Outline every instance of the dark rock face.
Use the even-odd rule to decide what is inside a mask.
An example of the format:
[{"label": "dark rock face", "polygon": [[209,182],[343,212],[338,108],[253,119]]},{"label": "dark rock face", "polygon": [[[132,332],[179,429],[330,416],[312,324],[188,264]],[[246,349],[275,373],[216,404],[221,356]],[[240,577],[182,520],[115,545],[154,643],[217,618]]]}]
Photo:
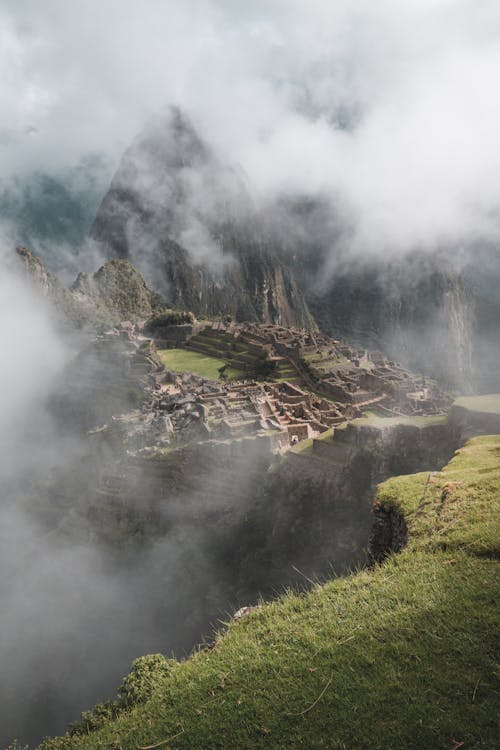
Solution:
[{"label": "dark rock face", "polygon": [[334,276],[326,289],[311,302],[311,307],[320,323],[330,330],[335,330],[342,335],[387,352],[391,356],[422,372],[431,373],[451,387],[467,390],[471,386],[472,368],[473,301],[468,295],[460,279],[450,266],[434,257],[414,255],[391,263],[380,262],[357,270],[349,270]]},{"label": "dark rock face", "polygon": [[[475,321],[473,345],[473,374],[475,387],[479,393],[488,393],[500,391],[500,304],[493,300],[477,296],[475,304]],[[500,287],[500,270],[499,272],[499,289]]]},{"label": "dark rock face", "polygon": [[[188,584],[184,590],[186,617],[190,607],[194,633],[216,618],[232,601],[241,605],[255,600],[260,594],[271,596],[283,586],[303,586],[306,580],[323,578],[366,564],[373,521],[372,494],[376,484],[394,474],[441,468],[460,443],[460,429],[446,423],[423,425],[399,424],[384,428],[353,424],[331,441],[314,441],[312,453],[287,455],[282,462],[271,455],[267,438],[242,438],[231,441],[215,441],[199,435],[193,442],[177,447],[138,447],[133,418],[125,417],[89,435],[88,464],[92,466],[78,504],[85,511],[79,526],[96,535],[106,546],[142,545],[182,536],[186,557],[183,563],[188,570],[191,554],[197,561],[200,548],[216,575],[210,602],[194,611]],[[383,516],[381,543],[383,550],[396,549],[392,541],[392,527]],[[68,475],[62,474],[54,495],[63,498]],[[192,570],[185,580],[193,580],[197,578]],[[149,438],[156,433],[152,423]],[[175,646],[190,647],[186,641]],[[59,508],[65,516],[63,500]]]},{"label": "dark rock face", "polygon": [[404,516],[393,507],[381,505],[374,507],[374,521],[369,543],[370,559],[371,563],[380,563],[387,557],[394,552],[398,552],[406,545],[408,537],[408,531],[406,522]]},{"label": "dark rock face", "polygon": [[468,390],[474,381],[473,351],[477,328],[475,313],[475,298],[471,287],[458,271],[451,251],[426,253],[416,250],[398,257],[386,258],[381,254],[354,257],[343,249],[348,241],[344,235],[348,231],[326,201],[317,198],[280,202],[275,213],[279,213],[281,230],[287,237],[287,253],[302,291],[321,329],[358,345],[381,350],[410,369],[432,375],[453,388]]},{"label": "dark rock face", "polygon": [[500,433],[500,414],[492,412],[491,413],[473,409],[475,408],[465,408],[455,403],[451,408],[449,420],[456,430],[460,430],[465,439],[478,435],[492,435]]},{"label": "dark rock face", "polygon": [[241,175],[218,161],[187,121],[177,110],[173,110],[170,117],[151,124],[126,153],[98,212],[91,233],[107,256],[130,259],[146,276],[155,287],[166,294],[171,305],[191,310],[198,316],[232,315],[238,320],[278,322],[284,325],[314,326],[314,322],[299,290],[292,272],[282,261],[263,229]]},{"label": "dark rock face", "polygon": [[[399,424],[384,428],[360,425],[353,421],[345,431],[338,432],[331,441],[313,441],[312,453],[287,454],[286,460],[269,475],[261,498],[249,514],[249,520],[261,529],[262,540],[254,546],[267,551],[268,558],[261,552],[260,562],[265,561],[265,567],[260,568],[260,579],[267,580],[270,588],[304,584],[304,575],[315,580],[338,574],[367,563],[370,537],[374,519],[372,511],[373,491],[376,484],[394,475],[411,473],[425,469],[439,469],[447,462],[460,442],[460,432],[447,424],[431,424],[421,427],[409,424]],[[295,575],[292,565],[301,571]]]}]

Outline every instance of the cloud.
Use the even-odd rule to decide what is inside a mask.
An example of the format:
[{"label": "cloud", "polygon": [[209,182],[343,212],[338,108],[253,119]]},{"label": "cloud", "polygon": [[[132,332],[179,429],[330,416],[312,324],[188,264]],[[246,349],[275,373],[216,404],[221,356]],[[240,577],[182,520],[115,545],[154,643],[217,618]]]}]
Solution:
[{"label": "cloud", "polygon": [[0,128],[5,173],[66,167],[90,152],[103,152],[115,162],[142,126],[166,104],[175,103],[186,109],[205,138],[230,162],[241,166],[262,201],[279,191],[328,194],[350,228],[345,241],[359,251],[393,251],[499,238],[500,153],[495,144],[500,127],[500,98],[495,94],[500,63],[500,11],[496,2],[485,0],[479,12],[473,0],[383,0],[379,3],[314,0],[306,5],[296,0],[251,3],[199,0],[180,3],[151,0],[145,3],[89,0],[67,4],[52,0],[42,5],[31,0],[6,0],[1,11],[3,121]]},{"label": "cloud", "polygon": [[53,326],[42,300],[35,297],[29,284],[13,271],[4,254],[11,250],[0,235],[0,261],[2,265],[2,276],[0,280],[0,334],[2,342],[2,350],[0,374],[0,391],[3,395],[0,407],[0,468],[8,467],[15,472],[19,470],[19,461],[24,464],[25,456],[19,453],[20,438],[30,421],[40,419],[39,406],[51,383],[63,366],[65,354],[64,346]]}]

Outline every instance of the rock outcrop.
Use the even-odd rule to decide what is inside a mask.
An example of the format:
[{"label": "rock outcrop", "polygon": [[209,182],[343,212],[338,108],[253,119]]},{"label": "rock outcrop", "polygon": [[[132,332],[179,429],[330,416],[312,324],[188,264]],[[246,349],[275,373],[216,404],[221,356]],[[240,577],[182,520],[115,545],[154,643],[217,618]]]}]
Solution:
[{"label": "rock outcrop", "polygon": [[65,322],[76,328],[85,328],[104,329],[115,325],[124,320],[136,321],[148,318],[158,309],[162,307],[161,298],[148,287],[141,273],[127,260],[115,260],[107,262],[93,275],[80,273],[71,287],[67,288],[55,275],[48,271],[42,261],[27,248],[19,247],[16,251],[22,262],[26,274],[42,294],[56,309]]}]

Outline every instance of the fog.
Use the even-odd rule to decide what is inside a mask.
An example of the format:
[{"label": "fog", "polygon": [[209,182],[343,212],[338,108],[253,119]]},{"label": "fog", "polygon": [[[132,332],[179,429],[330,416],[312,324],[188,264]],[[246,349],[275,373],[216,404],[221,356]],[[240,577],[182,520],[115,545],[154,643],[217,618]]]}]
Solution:
[{"label": "fog", "polygon": [[231,164],[240,166],[260,200],[279,193],[328,194],[350,227],[343,240],[352,252],[399,252],[488,239],[498,241],[499,154],[496,142],[500,124],[500,102],[495,93],[500,59],[500,12],[494,0],[482,1],[480,12],[473,0],[383,0],[375,4],[366,1],[257,2],[248,7],[245,3],[192,0],[184,3],[149,0],[145,3],[89,0],[69,5],[53,0],[41,5],[31,0],[4,0],[1,11],[2,55],[0,92],[4,106],[0,128],[3,176],[39,170],[52,173],[63,170],[90,153],[104,154],[110,161],[109,176],[129,142],[166,103],[177,104],[189,114],[199,132]]},{"label": "fog", "polygon": [[0,692],[0,747],[17,737],[24,742],[39,742],[43,734],[61,732],[97,701],[112,698],[132,659],[154,651],[185,655],[205,633],[210,636],[216,615],[225,616],[239,604],[220,584],[206,548],[206,534],[191,517],[187,498],[170,512],[170,534],[136,547],[119,538],[117,545],[103,543],[89,519],[81,487],[93,483],[88,468],[88,443],[77,425],[60,425],[53,403],[57,403],[57,385],[74,353],[74,342],[67,339],[46,302],[4,259],[4,274],[0,284],[0,318],[2,322],[2,348],[0,428],[0,661],[2,672]]},{"label": "fog", "polygon": [[[35,744],[46,734],[60,733],[96,702],[113,698],[133,659],[154,651],[182,657],[213,637],[213,629],[243,604],[256,601],[257,589],[247,589],[239,575],[237,555],[214,520],[214,514],[227,514],[221,529],[238,528],[256,486],[256,470],[262,480],[262,456],[248,451],[231,486],[235,504],[227,506],[227,500],[206,504],[205,483],[221,481],[220,468],[191,473],[188,487],[181,492],[156,483],[145,474],[130,479],[117,506],[103,496],[102,467],[112,472],[115,462],[109,447],[93,454],[76,413],[61,422],[61,393],[74,391],[76,399],[86,397],[84,367],[72,388],[74,354],[85,345],[86,337],[70,335],[39,290],[21,275],[8,245],[1,248],[4,271],[0,286],[0,317],[2,328],[0,427],[0,661],[3,679],[0,688],[0,747],[16,739]],[[151,533],[133,537],[142,523],[148,524]],[[114,387],[104,376],[102,389]],[[226,554],[232,555],[234,566],[227,566]],[[95,424],[101,426],[104,416],[96,415]]]}]

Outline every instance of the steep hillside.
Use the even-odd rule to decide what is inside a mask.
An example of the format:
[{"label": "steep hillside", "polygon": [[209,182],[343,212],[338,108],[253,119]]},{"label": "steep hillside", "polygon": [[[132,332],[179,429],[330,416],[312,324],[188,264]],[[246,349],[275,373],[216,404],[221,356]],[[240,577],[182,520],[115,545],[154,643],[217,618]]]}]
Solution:
[{"label": "steep hillside", "polygon": [[380,348],[413,367],[420,367],[453,387],[470,388],[472,376],[473,322],[473,300],[469,298],[459,278],[450,265],[439,259],[415,255],[400,261],[369,265],[359,270],[350,269],[333,277],[325,290],[311,301],[311,306],[321,324],[329,330],[336,330],[345,336]]},{"label": "steep hillside", "polygon": [[[120,689],[118,699],[86,713],[67,736],[43,742],[42,750],[92,750],[103,746],[126,749],[164,747],[206,750],[210,748],[357,748],[371,750],[414,748],[490,748],[496,745],[498,701],[494,687],[494,662],[497,649],[495,592],[498,596],[498,515],[500,499],[499,436],[472,439],[442,471],[395,478],[380,486],[375,504],[379,520],[373,545],[381,562],[368,570],[316,587],[306,595],[289,595],[229,623],[227,632],[219,634],[213,648],[180,663],[155,655],[138,661]],[[382,533],[388,524],[399,529],[400,543],[408,536],[405,551],[386,558],[392,547]]]},{"label": "steep hillside", "polygon": [[[473,362],[474,382],[479,391],[485,393],[500,389],[500,302],[493,299],[477,296],[475,303],[475,327],[473,341]],[[499,270],[498,288],[500,289],[500,272]]]},{"label": "steep hillside", "polygon": [[68,289],[58,277],[48,271],[42,261],[27,248],[19,246],[17,253],[21,261],[26,275],[35,285],[41,294],[53,305],[60,315],[61,320],[77,328],[100,328],[112,326],[124,320],[137,320],[149,318],[155,310],[161,306],[161,298],[148,287],[142,275],[126,260],[109,261],[91,276],[81,272],[72,286]]},{"label": "steep hillside", "polygon": [[151,123],[127,151],[97,214],[91,233],[108,258],[128,258],[141,270],[152,284],[166,295],[171,305],[192,310],[197,316],[230,315],[240,320],[275,322],[285,325],[314,326],[313,321],[291,271],[281,260],[263,230],[242,177],[236,170],[221,163],[181,113],[174,109],[169,116]]}]

